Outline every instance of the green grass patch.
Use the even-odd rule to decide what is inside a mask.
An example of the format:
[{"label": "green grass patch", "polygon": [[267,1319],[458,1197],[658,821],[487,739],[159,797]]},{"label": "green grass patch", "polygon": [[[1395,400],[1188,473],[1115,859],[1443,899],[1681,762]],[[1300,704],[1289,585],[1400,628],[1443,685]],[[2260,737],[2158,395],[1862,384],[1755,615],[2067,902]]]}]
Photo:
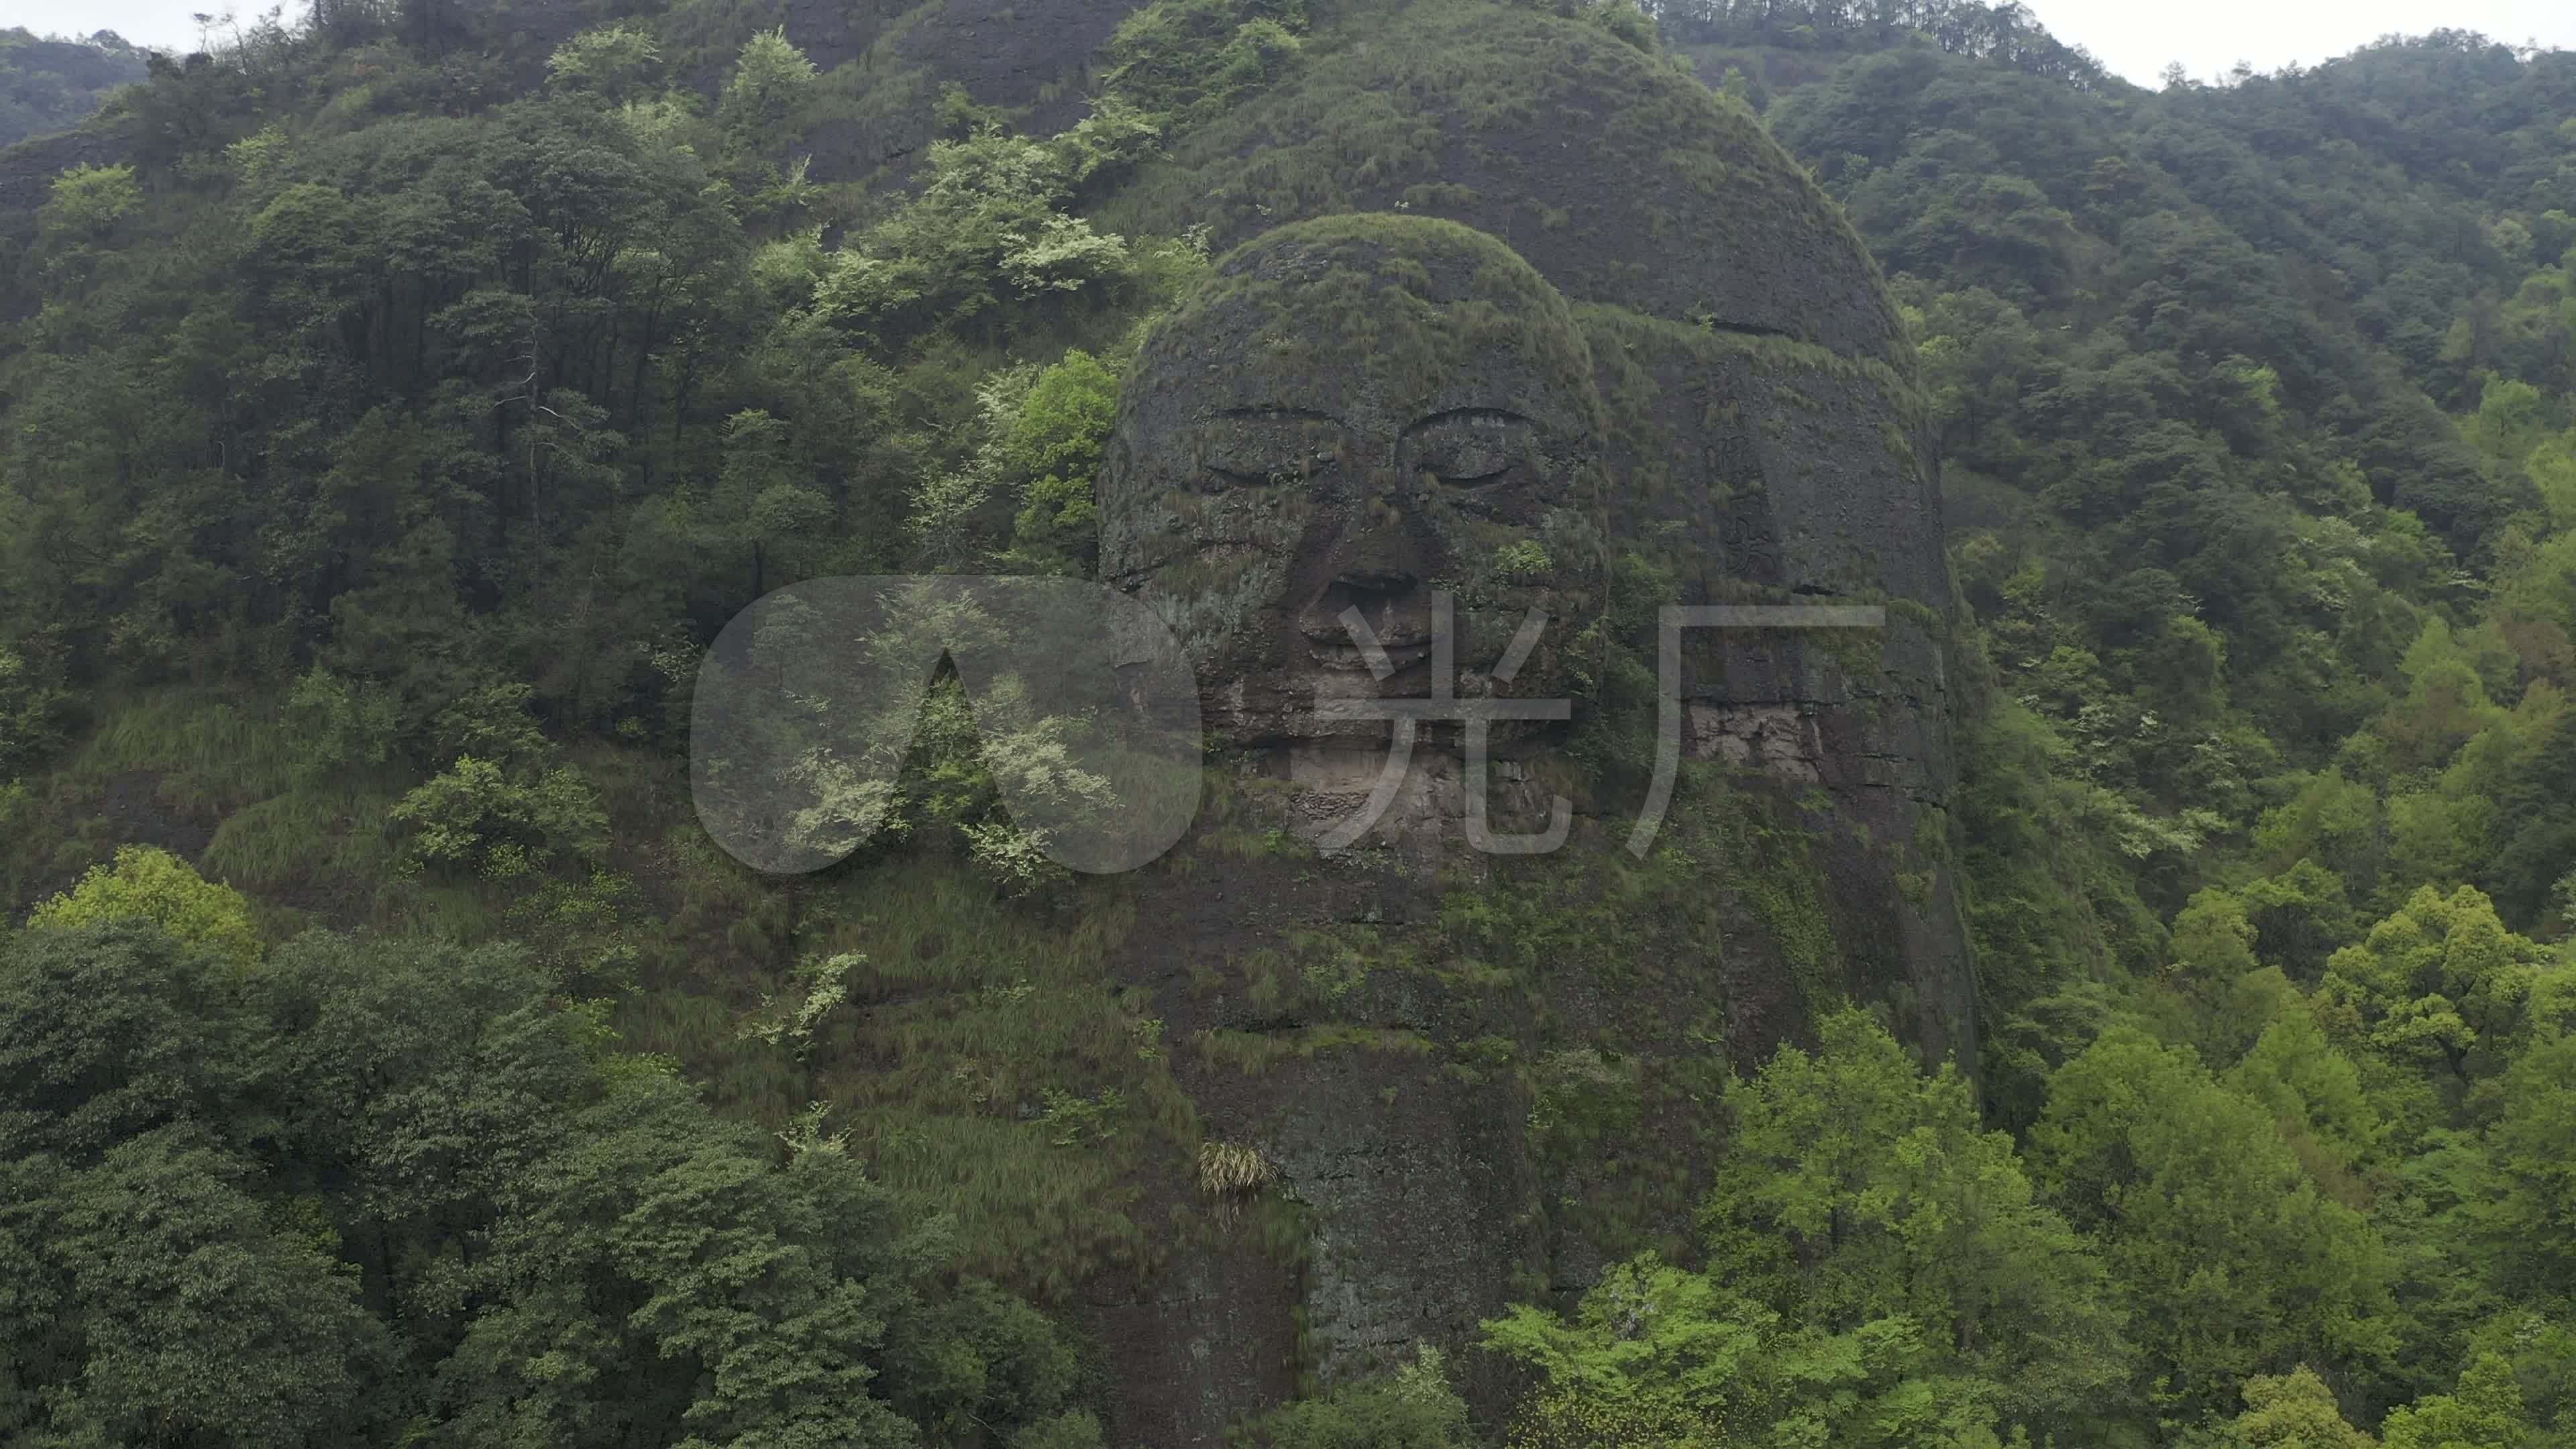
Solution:
[{"label": "green grass patch", "polygon": [[365,887],[390,875],[394,857],[384,835],[384,813],[400,796],[390,792],[363,787],[318,786],[291,790],[237,809],[222,820],[206,848],[201,865],[207,875],[254,894],[290,895],[307,889],[325,875]]}]

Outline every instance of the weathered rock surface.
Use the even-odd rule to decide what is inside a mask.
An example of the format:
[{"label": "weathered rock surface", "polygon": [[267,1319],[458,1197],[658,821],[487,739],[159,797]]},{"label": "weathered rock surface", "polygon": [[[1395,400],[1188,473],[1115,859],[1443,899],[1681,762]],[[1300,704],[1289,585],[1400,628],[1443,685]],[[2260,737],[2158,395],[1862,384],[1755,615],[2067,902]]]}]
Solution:
[{"label": "weathered rock surface", "polygon": [[[1512,734],[1489,780],[1494,830],[1540,830],[1554,793],[1572,795],[1577,824],[1557,854],[1511,861],[1466,847],[1461,738],[1428,726],[1367,850],[1240,860],[1203,847],[1152,883],[1160,929],[1124,948],[1124,979],[1152,985],[1177,1041],[1203,1029],[1255,1061],[1178,1063],[1210,1137],[1259,1148],[1300,1228],[1249,1301],[1298,1305],[1291,1318],[1230,1312],[1224,1332],[1260,1341],[1238,1385],[1206,1354],[1210,1250],[1176,1244],[1170,1269],[1106,1309],[1124,1432],[1158,1445],[1214,1443],[1225,1419],[1270,1402],[1283,1363],[1327,1381],[1393,1366],[1417,1339],[1459,1348],[1511,1300],[1585,1287],[1606,1263],[1646,1245],[1687,1246],[1691,1186],[1707,1159],[1711,1072],[1754,1065],[1842,994],[1877,1004],[1924,1056],[1974,1059],[1974,983],[1950,867],[1949,577],[1909,348],[1872,263],[1838,213],[1746,114],[1611,35],[1513,7],[1431,1],[1320,34],[1299,74],[1189,139],[1110,208],[1110,227],[1162,234],[1205,223],[1234,252],[1139,360],[1102,484],[1104,573],[1161,600],[1200,652],[1210,717],[1231,723],[1252,823],[1309,842],[1358,804],[1373,776],[1341,737],[1294,708],[1340,676],[1317,622],[1350,605],[1384,637],[1412,643],[1434,581],[1474,599],[1457,665],[1486,668],[1524,603],[1552,606],[1551,643],[1619,605],[1613,565],[1666,578],[1672,603],[1865,605],[1886,610],[1883,630],[1689,632],[1677,681],[1681,756],[1729,778],[1686,791],[1647,862],[1624,852],[1642,781],[1570,763],[1599,753],[1575,725]],[[1510,460],[1512,417],[1590,418],[1529,434],[1516,505],[1476,519],[1408,460],[1410,431],[1454,410],[1502,417],[1487,464]],[[1474,345],[1448,323],[1387,336],[1388,319],[1445,307],[1513,315],[1521,329]],[[1317,256],[1374,238],[1413,280],[1379,295]],[[1266,960],[1332,979],[1283,1008],[1255,1004]],[[1492,256],[1394,240],[1425,217],[1468,228]],[[1538,354],[1580,349],[1590,384],[1533,386]],[[1393,676],[1346,693],[1421,696],[1419,658],[1392,649]],[[1549,562],[1528,580],[1497,576],[1491,560],[1525,541]],[[1542,656],[1520,696],[1546,695],[1580,661]],[[1490,1411],[1508,1387],[1470,1354],[1470,1396]],[[1499,899],[1515,923],[1496,934],[1457,924]],[[1193,1325],[1165,1340],[1136,1327],[1162,1311]],[[1239,1254],[1220,1259],[1239,1286],[1261,1270]],[[1451,351],[1434,367],[1414,353],[1435,333]]]},{"label": "weathered rock surface", "polygon": [[[1529,607],[1596,608],[1606,572],[1600,540],[1602,412],[1585,339],[1562,295],[1494,237],[1454,223],[1404,215],[1345,214],[1274,228],[1224,259],[1200,293],[1156,330],[1137,366],[1099,485],[1103,578],[1151,602],[1189,648],[1203,688],[1202,717],[1242,746],[1357,733],[1384,740],[1384,720],[1334,720],[1326,705],[1429,695],[1448,686],[1438,640],[1453,638],[1457,664],[1475,669],[1507,651]],[[1478,681],[1486,694],[1537,697],[1564,692],[1563,631],[1538,635],[1508,684]],[[1496,737],[1525,736],[1524,721],[1503,721]]]},{"label": "weathered rock surface", "polygon": [[29,215],[47,199],[52,183],[62,172],[81,165],[111,165],[123,158],[128,148],[124,138],[109,130],[86,128],[34,138],[0,149],[0,216],[13,225],[25,225]]},{"label": "weathered rock surface", "polygon": [[1303,72],[1181,144],[1169,167],[1137,189],[1132,224],[1166,234],[1192,223],[1212,224],[1220,248],[1297,217],[1349,212],[1407,212],[1463,222],[1503,240],[1576,302],[1608,303],[1655,316],[1817,343],[1844,356],[1896,359],[1905,352],[1901,329],[1865,249],[1842,215],[1747,111],[1608,33],[1511,6],[1430,0],[1352,22],[1338,38],[1319,39]]}]

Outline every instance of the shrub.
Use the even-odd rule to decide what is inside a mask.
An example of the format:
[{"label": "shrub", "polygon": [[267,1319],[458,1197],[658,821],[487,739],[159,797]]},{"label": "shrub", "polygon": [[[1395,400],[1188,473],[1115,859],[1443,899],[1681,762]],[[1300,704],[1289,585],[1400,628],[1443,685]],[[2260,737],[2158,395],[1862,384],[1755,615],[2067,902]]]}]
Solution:
[{"label": "shrub", "polygon": [[1297,33],[1306,25],[1302,0],[1158,0],[1126,18],[1106,47],[1110,65],[1105,88],[1145,112],[1192,120],[1222,111],[1248,91],[1274,79],[1292,64],[1300,48]]},{"label": "shrub", "polygon": [[1462,1449],[1469,1444],[1466,1404],[1448,1384],[1444,1356],[1435,1347],[1420,1345],[1414,1362],[1391,1376],[1337,1387],[1324,1396],[1288,1404],[1229,1434],[1231,1443],[1268,1449]]},{"label": "shrub", "polygon": [[1255,1147],[1208,1140],[1200,1145],[1197,1172],[1202,1189],[1216,1199],[1220,1221],[1231,1221],[1245,1199],[1275,1179],[1276,1169]]},{"label": "shrub", "polygon": [[0,781],[6,781],[61,744],[68,693],[49,684],[20,653],[0,645]]},{"label": "shrub", "polygon": [[606,819],[595,792],[576,769],[506,771],[497,763],[467,754],[445,772],[410,792],[388,812],[389,821],[411,832],[404,854],[405,869],[438,868],[476,873],[492,880],[509,879],[563,855],[590,857],[605,847]]},{"label": "shrub", "polygon": [[344,678],[318,666],[296,680],[285,705],[285,723],[302,746],[294,767],[299,776],[316,777],[385,763],[392,757],[399,720],[399,701],[389,689],[368,681]]},{"label": "shrub", "polygon": [[118,850],[113,866],[93,867],[73,889],[35,907],[27,923],[33,928],[71,930],[119,919],[144,919],[157,925],[175,939],[245,966],[257,962],[263,947],[245,896],[225,885],[204,880],[190,864],[159,848],[130,844]]}]

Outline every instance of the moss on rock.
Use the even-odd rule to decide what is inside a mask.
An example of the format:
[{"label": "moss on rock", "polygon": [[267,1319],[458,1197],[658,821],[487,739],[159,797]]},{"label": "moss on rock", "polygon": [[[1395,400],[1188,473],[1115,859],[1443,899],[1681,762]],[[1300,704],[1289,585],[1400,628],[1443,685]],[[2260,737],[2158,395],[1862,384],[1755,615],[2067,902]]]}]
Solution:
[{"label": "moss on rock", "polygon": [[1899,361],[1908,355],[1902,331],[1867,252],[1838,210],[1746,110],[1595,26],[1474,0],[1423,0],[1341,26],[1310,41],[1303,74],[1197,132],[1112,211],[1123,227],[1166,234],[1207,222],[1228,245],[1290,220],[1349,212],[1410,213],[1462,221],[1498,236],[1574,299],[1619,304],[1656,316],[1812,342],[1840,353]]}]

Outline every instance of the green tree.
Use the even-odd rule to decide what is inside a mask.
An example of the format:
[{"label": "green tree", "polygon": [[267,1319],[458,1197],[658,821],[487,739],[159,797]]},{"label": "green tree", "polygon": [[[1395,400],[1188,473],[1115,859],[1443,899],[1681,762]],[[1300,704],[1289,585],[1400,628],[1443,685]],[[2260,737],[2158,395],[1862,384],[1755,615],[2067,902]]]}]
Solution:
[{"label": "green tree", "polygon": [[1531,1370],[1535,1383],[1511,1430],[1513,1449],[1563,1449],[1606,1442],[1655,1449],[1687,1445],[1750,1446],[1787,1443],[1991,1449],[1998,1444],[1993,1384],[1943,1371],[1942,1356],[1910,1318],[1874,1318],[1846,1332],[1789,1326],[1779,1315],[1723,1287],[1712,1276],[1683,1272],[1648,1255],[1612,1269],[1585,1297],[1571,1322],[1527,1304],[1485,1324],[1484,1345]]},{"label": "green tree", "polygon": [[11,781],[61,743],[69,694],[40,675],[21,652],[0,644],[0,782]]},{"label": "green tree", "polygon": [[206,881],[183,860],[157,847],[131,845],[118,848],[113,864],[93,867],[73,888],[41,904],[29,914],[30,926],[68,931],[115,920],[144,920],[159,926],[180,942],[206,950],[244,967],[256,962],[264,947],[247,898],[227,886]]},{"label": "green tree", "polygon": [[1001,442],[997,462],[1020,480],[1022,505],[1014,524],[1015,548],[1040,560],[1056,559],[1073,572],[1088,573],[1097,554],[1093,483],[1116,412],[1120,377],[1106,363],[1076,348],[1036,376]]},{"label": "green tree", "polygon": [[2394,1347],[2391,1289],[2394,1264],[2366,1218],[2326,1196],[2282,1139],[2268,1110],[2214,1081],[2192,1052],[2159,1044],[2132,1027],[2110,1031],[2052,1078],[2049,1103],[2028,1142],[2033,1178],[2078,1228],[2091,1232],[2135,1313],[2136,1331],[2153,1364],[2171,1375],[2180,1402],[2206,1413],[2253,1375],[2291,1371],[2303,1355],[2328,1354],[2339,1368],[2375,1373]]},{"label": "green tree", "polygon": [[[762,410],[750,409],[735,414],[725,423],[722,464],[707,512],[711,533],[749,556],[751,598],[765,593],[771,585],[773,562],[782,554],[793,557],[793,543],[819,530],[831,518],[831,502],[798,475],[787,424]],[[793,577],[794,569],[779,569],[778,574]]]},{"label": "green tree", "polygon": [[2350,1204],[2361,1193],[2356,1175],[2375,1160],[2388,1133],[2359,1068],[2333,1045],[2304,1001],[2287,991],[2282,1009],[2265,1025],[2257,1042],[2222,1079],[2227,1087],[2270,1109],[2285,1141],[2329,1192]]},{"label": "green tree", "polygon": [[1734,1129],[1703,1213],[1712,1275],[1802,1327],[1841,1332],[1897,1316],[1922,1327],[1925,1363],[1986,1382],[2006,1419],[2039,1433],[2114,1419],[2129,1390],[2135,1355],[2100,1260],[2057,1213],[2037,1202],[2008,1136],[1982,1129],[1968,1084],[1949,1066],[1927,1077],[1874,1018],[1848,1006],[1821,1021],[1816,1054],[1784,1046],[1757,1076],[1732,1085],[1726,1098]]},{"label": "green tree", "polygon": [[791,152],[811,118],[819,73],[808,57],[785,38],[783,29],[756,34],[744,45],[717,102],[716,117],[726,156],[746,180],[745,191],[760,192],[791,176]]},{"label": "green tree", "polygon": [[394,754],[399,706],[390,691],[369,681],[345,679],[318,665],[297,679],[285,702],[285,718],[303,745],[296,765],[305,778],[326,778],[342,772],[356,772],[390,763]]},{"label": "green tree", "polygon": [[2390,1449],[2517,1449],[2531,1441],[2531,1429],[2510,1362],[2499,1354],[2481,1354],[2472,1360],[2453,1392],[2428,1397],[2390,1412],[2382,1427],[2382,1442]]},{"label": "green tree", "polygon": [[309,1203],[265,1201],[254,1195],[251,1165],[222,1151],[194,1126],[173,1124],[120,1141],[84,1170],[42,1154],[0,1164],[0,1383],[0,1428],[11,1442],[53,1449],[84,1445],[325,1446],[366,1442],[401,1405],[378,1388],[386,1363],[386,1334],[359,1306],[357,1280],[333,1259],[336,1235],[298,1211]]},{"label": "green tree", "polygon": [[[548,59],[549,85],[593,93],[609,103],[621,103],[644,96],[661,78],[662,55],[658,44],[649,31],[622,23],[580,33],[560,45]],[[795,86],[792,65],[780,66],[785,86]],[[744,104],[758,103],[748,97]]]},{"label": "green tree", "polygon": [[1104,48],[1110,64],[1104,83],[1110,91],[1150,113],[1188,120],[1205,119],[1278,76],[1297,60],[1306,19],[1303,0],[1157,0],[1127,16]]},{"label": "green tree", "polygon": [[38,223],[46,235],[60,243],[83,244],[106,241],[119,222],[140,208],[143,199],[132,165],[96,166],[82,163],[66,171],[52,181],[48,199],[38,212]]},{"label": "green tree", "polygon": [[2544,1033],[2514,1060],[2502,1079],[2499,1116],[2485,1131],[2485,1144],[2496,1178],[2493,1203],[2481,1216],[2502,1258],[2503,1283],[2544,1285],[2561,1294],[2576,1286],[2576,1162],[2566,1151],[2567,1134],[2576,1127],[2576,1038],[2553,1030]]},{"label": "green tree", "polygon": [[387,812],[387,821],[410,832],[404,859],[413,866],[467,872],[498,880],[509,880],[562,857],[591,858],[604,847],[606,820],[595,793],[574,767],[509,770],[496,762],[464,754],[446,771],[408,793]]},{"label": "green tree", "polygon": [[2313,860],[2340,878],[2356,900],[2368,896],[2377,886],[2384,853],[2380,801],[2366,783],[2347,778],[2338,768],[2299,781],[2296,795],[2264,813],[2252,840],[2257,857],[2273,873],[2288,870],[2301,860]]},{"label": "green tree", "polygon": [[[844,245],[816,292],[817,313],[836,325],[900,336],[981,324],[1005,301],[1070,296],[1119,275],[1129,263],[1128,242],[1062,210],[1082,176],[1103,163],[1103,153],[1077,130],[1043,142],[987,128],[962,141],[936,141],[927,155],[928,180],[913,200]],[[1118,154],[1151,136],[1139,131],[1106,154]]]},{"label": "green tree", "polygon": [[307,935],[281,948],[256,976],[235,976],[151,926],[129,923],[24,933],[0,950],[0,1385],[0,1421],[29,1443],[689,1445],[962,1442],[981,1432],[1056,1449],[1099,1443],[1076,1399],[1084,1372],[1066,1339],[1025,1303],[949,1273],[945,1220],[915,1220],[827,1138],[784,1159],[765,1133],[715,1116],[665,1062],[622,1053],[598,1003],[573,1006],[523,953],[385,937]]},{"label": "green tree", "polygon": [[155,924],[127,917],[71,929],[26,931],[0,939],[0,1093],[0,1154],[12,1158],[43,1155],[80,1167],[116,1144],[168,1125],[190,1121],[239,1091],[244,1069],[225,1030],[229,992],[202,952],[189,950]]},{"label": "green tree", "polygon": [[2228,1425],[2234,1439],[2250,1449],[2376,1449],[2377,1442],[2367,1433],[2353,1426],[2344,1418],[2333,1392],[2312,1369],[2303,1364],[2289,1375],[2257,1376],[2247,1380],[2242,1389],[2246,1409]]},{"label": "green tree", "polygon": [[2419,889],[2396,914],[2372,927],[2364,942],[2339,950],[2330,960],[2319,992],[2330,1024],[2350,1042],[2367,1045],[2394,1060],[2444,1068],[2455,1085],[2499,1069],[2522,1026],[2525,1002],[2551,953],[2507,929],[2484,894],[2465,885],[2446,895],[2429,886]]},{"label": "green tree", "polygon": [[[909,1446],[918,1432],[867,1391],[885,1332],[884,1309],[863,1286],[873,1259],[882,1264],[891,1205],[847,1157],[807,1153],[782,1170],[746,1148],[746,1135],[695,1109],[695,1091],[659,1071],[615,1075],[566,1122],[573,1144],[498,1185],[489,1254],[467,1281],[493,1305],[473,1320],[441,1378],[451,1444],[540,1440],[561,1445],[614,1444],[653,1424],[686,1424],[691,1441]],[[654,1371],[675,1358],[696,1366],[687,1376]],[[596,1302],[622,1305],[613,1319],[597,1315]]]}]

